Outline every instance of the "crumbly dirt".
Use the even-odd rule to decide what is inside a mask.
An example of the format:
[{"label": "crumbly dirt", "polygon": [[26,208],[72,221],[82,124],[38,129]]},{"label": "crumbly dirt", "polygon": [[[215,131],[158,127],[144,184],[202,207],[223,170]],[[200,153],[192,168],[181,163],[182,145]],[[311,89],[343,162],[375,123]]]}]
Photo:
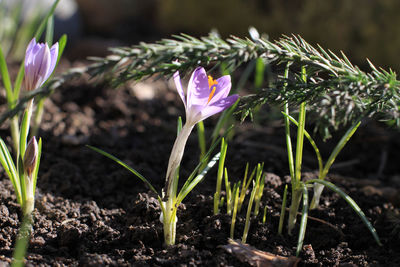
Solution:
[{"label": "crumbly dirt", "polygon": [[[81,78],[64,85],[46,101],[44,118],[40,133],[43,140],[43,150],[37,188],[33,230],[27,255],[27,266],[248,266],[220,246],[227,244],[231,217],[225,214],[213,215],[212,210],[216,175],[215,168],[189,195],[178,210],[177,245],[167,248],[162,245],[163,233],[159,219],[160,211],[155,195],[138,179],[119,165],[87,148],[86,143],[98,147],[116,156],[136,169],[151,181],[156,188],[162,189],[169,155],[176,133],[177,115],[185,116],[183,106],[173,86],[164,81],[148,81],[116,90]],[[400,214],[399,205],[400,171],[398,163],[400,142],[398,131],[369,120],[362,126],[337,160],[336,165],[328,179],[338,185],[356,201],[376,228],[384,246],[379,247],[354,211],[338,195],[325,190],[319,208],[310,212],[300,266],[400,266]],[[277,232],[284,186],[289,182],[283,128],[280,121],[274,120],[273,111],[262,109],[257,124],[246,122],[235,128],[235,135],[228,148],[227,167],[232,181],[238,181],[243,175],[247,161],[253,168],[257,162],[265,162],[266,179],[261,211],[267,206],[266,223],[262,223],[262,214],[252,219],[247,243],[260,250],[283,256],[295,255],[298,227],[292,237],[285,232],[280,236]],[[10,182],[2,170],[0,176],[0,266],[10,263],[22,215]],[[181,181],[188,176],[198,161],[197,139],[194,132],[189,140],[181,169]],[[306,146],[303,170],[305,179],[316,178],[316,166],[312,150]],[[244,228],[245,209],[242,209],[235,227],[235,238],[240,239]],[[325,157],[339,137],[335,137],[320,148]],[[217,118],[206,120],[206,130],[209,135]],[[9,141],[7,126],[2,126],[0,136]]]}]

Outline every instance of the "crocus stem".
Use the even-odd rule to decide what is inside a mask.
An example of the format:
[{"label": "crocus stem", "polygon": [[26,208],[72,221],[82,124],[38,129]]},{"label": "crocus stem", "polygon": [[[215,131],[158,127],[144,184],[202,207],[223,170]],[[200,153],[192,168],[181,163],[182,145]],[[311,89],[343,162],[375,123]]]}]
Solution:
[{"label": "crocus stem", "polygon": [[164,241],[166,246],[170,246],[175,244],[176,234],[176,225],[177,219],[176,212],[176,208],[172,199],[165,202],[163,203],[165,203],[164,208],[165,206],[165,214],[163,214],[163,223],[164,237]]},{"label": "crocus stem", "polygon": [[166,177],[166,185],[165,189],[166,195],[163,197],[168,200],[171,197],[176,198],[176,184],[175,186],[176,178],[175,180],[177,170],[181,162],[183,155],[185,146],[189,136],[194,126],[191,124],[185,123],[175,141],[169,160]]},{"label": "crocus stem", "polygon": [[176,201],[178,177],[178,169],[180,165],[183,155],[185,146],[187,142],[189,136],[194,126],[194,125],[185,123],[178,135],[176,139],[170,156],[169,161],[166,177],[166,183],[164,199],[166,200],[164,207],[165,207],[163,216],[164,240],[166,245],[169,246],[175,244],[176,230],[176,223],[177,219],[176,214],[177,207],[175,206]]},{"label": "crocus stem", "polygon": [[24,202],[23,207],[22,206],[24,216],[27,216],[31,214],[34,209],[34,198],[33,185],[32,178],[27,175],[24,175],[26,190],[26,194]]}]

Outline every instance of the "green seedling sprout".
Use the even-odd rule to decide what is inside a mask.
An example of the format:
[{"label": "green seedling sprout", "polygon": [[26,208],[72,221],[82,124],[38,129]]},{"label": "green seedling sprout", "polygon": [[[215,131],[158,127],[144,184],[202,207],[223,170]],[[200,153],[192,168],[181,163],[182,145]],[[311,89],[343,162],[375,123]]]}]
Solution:
[{"label": "green seedling sprout", "polygon": [[247,209],[245,224],[245,225],[242,237],[242,242],[243,244],[246,243],[247,238],[250,225],[251,213],[253,204],[257,189],[256,188],[257,186],[255,182],[253,180],[253,188],[250,197]]},{"label": "green seedling sprout", "polygon": [[265,180],[263,174],[263,168],[264,164],[257,164],[256,186],[256,191],[254,201],[255,202],[254,215],[255,217],[258,216],[260,205],[261,199],[263,194],[263,190],[265,185]]},{"label": "green seedling sprout", "polygon": [[264,208],[263,216],[262,223],[265,224],[266,222],[267,210],[268,206],[266,205]]},{"label": "green seedling sprout", "polygon": [[224,76],[216,80],[206,74],[204,68],[198,67],[193,73],[188,85],[187,96],[185,96],[180,79],[179,72],[174,73],[174,81],[178,92],[184,104],[186,113],[186,121],[182,127],[178,119],[178,134],[172,149],[169,160],[166,175],[166,183],[160,195],[147,179],[135,170],[117,158],[100,149],[89,146],[93,150],[113,160],[128,169],[145,183],[152,191],[158,195],[158,199],[161,209],[161,213],[160,220],[163,225],[165,245],[170,246],[175,244],[176,236],[177,211],[178,207],[191,190],[202,180],[211,167],[212,168],[220,158],[220,153],[214,156],[200,172],[199,171],[208,159],[220,140],[213,144],[192,173],[187,179],[182,187],[178,191],[179,169],[187,141],[192,130],[197,123],[217,113],[221,112],[234,104],[238,100],[238,95],[227,96],[231,88],[230,76]]},{"label": "green seedling sprout", "polygon": [[230,215],[232,214],[233,204],[233,199],[232,195],[231,182],[229,181],[227,169],[226,167],[224,170],[224,178],[225,182],[226,196],[227,214]]},{"label": "green seedling sprout", "polygon": [[286,183],[284,190],[284,192],[283,197],[281,210],[279,223],[278,230],[278,234],[281,235],[282,233],[284,221],[286,210],[287,195],[288,187]]},{"label": "green seedling sprout", "polygon": [[249,164],[247,162],[246,166],[245,173],[243,180],[242,187],[240,193],[238,207],[239,213],[240,211],[242,206],[250,184],[253,179],[253,178],[256,173],[257,167],[255,167],[250,175],[249,179],[247,181]]},{"label": "green seedling sprout", "polygon": [[222,178],[223,178],[224,170],[224,164],[226,156],[227,148],[228,144],[223,137],[221,143],[220,156],[221,154],[219,161],[217,176],[216,191],[214,195],[214,215],[219,214],[220,208],[220,207],[223,203],[220,198],[221,194]]},{"label": "green seedling sprout", "polygon": [[236,220],[238,208],[239,193],[240,185],[240,181],[237,183],[235,183],[233,193],[234,198],[233,199],[233,208],[231,224],[230,231],[230,238],[233,239],[234,237],[234,231]]}]

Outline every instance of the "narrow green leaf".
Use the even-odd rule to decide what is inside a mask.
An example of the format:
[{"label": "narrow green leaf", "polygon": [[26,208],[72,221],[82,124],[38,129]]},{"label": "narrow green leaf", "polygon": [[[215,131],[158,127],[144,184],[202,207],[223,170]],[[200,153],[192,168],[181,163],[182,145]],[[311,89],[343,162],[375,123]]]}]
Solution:
[{"label": "narrow green leaf", "polygon": [[188,185],[182,188],[178,195],[176,203],[176,206],[180,206],[179,205],[184,199],[187,195],[198,183],[202,181],[207,173],[216,163],[219,159],[220,155],[220,152],[219,152],[212,158],[200,174],[195,177]]},{"label": "narrow green leaf", "polygon": [[252,207],[254,200],[256,192],[256,185],[254,181],[253,184],[253,188],[250,197],[247,210],[245,224],[244,231],[242,237],[242,243],[244,243],[245,244],[247,239],[248,233],[250,226],[250,218]]},{"label": "narrow green leaf", "polygon": [[13,185],[17,198],[18,203],[21,205],[22,203],[21,191],[20,180],[14,164],[11,158],[11,156],[3,140],[0,137],[0,161],[3,167],[11,181]]},{"label": "narrow green leaf", "polygon": [[[24,156],[26,148],[28,134],[29,130],[29,126],[31,115],[31,108],[27,108],[24,113],[21,123],[20,132],[20,136],[19,145],[20,145],[19,149],[19,153],[22,159],[24,158]],[[29,105],[27,106],[31,106],[32,102],[31,102],[27,104]]]},{"label": "narrow green leaf", "polygon": [[60,0],[55,0],[52,6],[49,11],[43,19],[34,36],[35,36],[36,40],[39,40],[43,32],[44,31],[50,17],[53,16],[55,10]]},{"label": "narrow green leaf", "polygon": [[48,19],[47,24],[45,38],[46,43],[50,46],[53,44],[54,26],[54,15],[51,15]]},{"label": "narrow green leaf", "polygon": [[327,161],[323,169],[322,175],[322,179],[324,179],[333,163],[340,152],[350,139],[352,136],[356,131],[360,125],[362,121],[356,121],[346,132],[335,147]]},{"label": "narrow green leaf", "polygon": [[287,196],[288,186],[286,183],[284,190],[283,198],[282,202],[280,218],[279,223],[278,230],[278,234],[281,235],[282,233],[284,221],[286,209]]},{"label": "narrow green leaf", "polygon": [[37,161],[34,169],[32,178],[33,180],[33,196],[35,196],[36,185],[37,181],[38,173],[41,159],[42,147],[42,140],[43,139],[39,138],[38,147],[38,152]]},{"label": "narrow green leaf", "polygon": [[5,90],[6,90],[6,95],[7,101],[9,108],[12,108],[15,103],[15,98],[14,100],[11,82],[5,57],[1,48],[0,46],[0,72]]},{"label": "narrow green leaf", "polygon": [[207,161],[211,154],[222,139],[224,137],[228,134],[233,127],[233,124],[232,126],[228,128],[224,135],[217,140],[217,141],[213,143],[206,154],[196,167],[192,172],[186,181],[181,190],[181,193],[183,190],[187,190],[184,188],[188,187],[191,182],[199,171],[199,170]]},{"label": "narrow green leaf", "polygon": [[364,213],[354,200],[337,186],[327,181],[319,179],[314,179],[306,181],[306,184],[317,183],[323,184],[325,186],[341,196],[353,209],[361,219],[363,222],[367,227],[373,236],[376,241],[378,245],[382,246],[382,244],[375,229],[366,217]]},{"label": "narrow green leaf", "polygon": [[304,183],[301,183],[302,187],[303,195],[303,200],[302,217],[301,217],[299,233],[298,239],[296,252],[296,256],[298,257],[303,245],[306,230],[308,215],[308,193],[307,188]]},{"label": "narrow green leaf", "polygon": [[[319,172],[320,176],[321,176],[323,169],[323,162],[322,157],[318,148],[315,142],[309,133],[305,130],[304,129],[304,134],[312,146],[314,150],[317,157],[319,168]],[[293,117],[289,115],[284,112],[282,112],[282,114],[298,127],[299,124],[298,123]]]},{"label": "narrow green leaf", "polygon": [[102,150],[92,146],[88,145],[87,146],[87,147],[93,150],[102,155],[107,157],[112,160],[124,167],[135,175],[145,183],[152,191],[158,195],[158,193],[156,190],[147,179],[134,169],[123,162],[119,159],[108,153]]},{"label": "narrow green leaf", "polygon": [[203,121],[199,121],[201,122],[197,123],[197,127],[198,143],[200,151],[200,160],[203,158],[206,153],[207,149],[206,146],[204,122]]}]

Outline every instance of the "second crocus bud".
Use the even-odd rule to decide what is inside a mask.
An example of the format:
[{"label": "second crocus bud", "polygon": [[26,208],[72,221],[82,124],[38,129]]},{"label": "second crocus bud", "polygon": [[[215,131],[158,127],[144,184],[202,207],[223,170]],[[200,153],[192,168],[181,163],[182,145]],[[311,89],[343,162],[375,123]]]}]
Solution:
[{"label": "second crocus bud", "polygon": [[23,162],[24,170],[26,174],[30,177],[32,177],[31,176],[36,165],[36,164],[38,157],[38,145],[35,137],[33,136],[30,140],[27,146],[24,157]]}]

